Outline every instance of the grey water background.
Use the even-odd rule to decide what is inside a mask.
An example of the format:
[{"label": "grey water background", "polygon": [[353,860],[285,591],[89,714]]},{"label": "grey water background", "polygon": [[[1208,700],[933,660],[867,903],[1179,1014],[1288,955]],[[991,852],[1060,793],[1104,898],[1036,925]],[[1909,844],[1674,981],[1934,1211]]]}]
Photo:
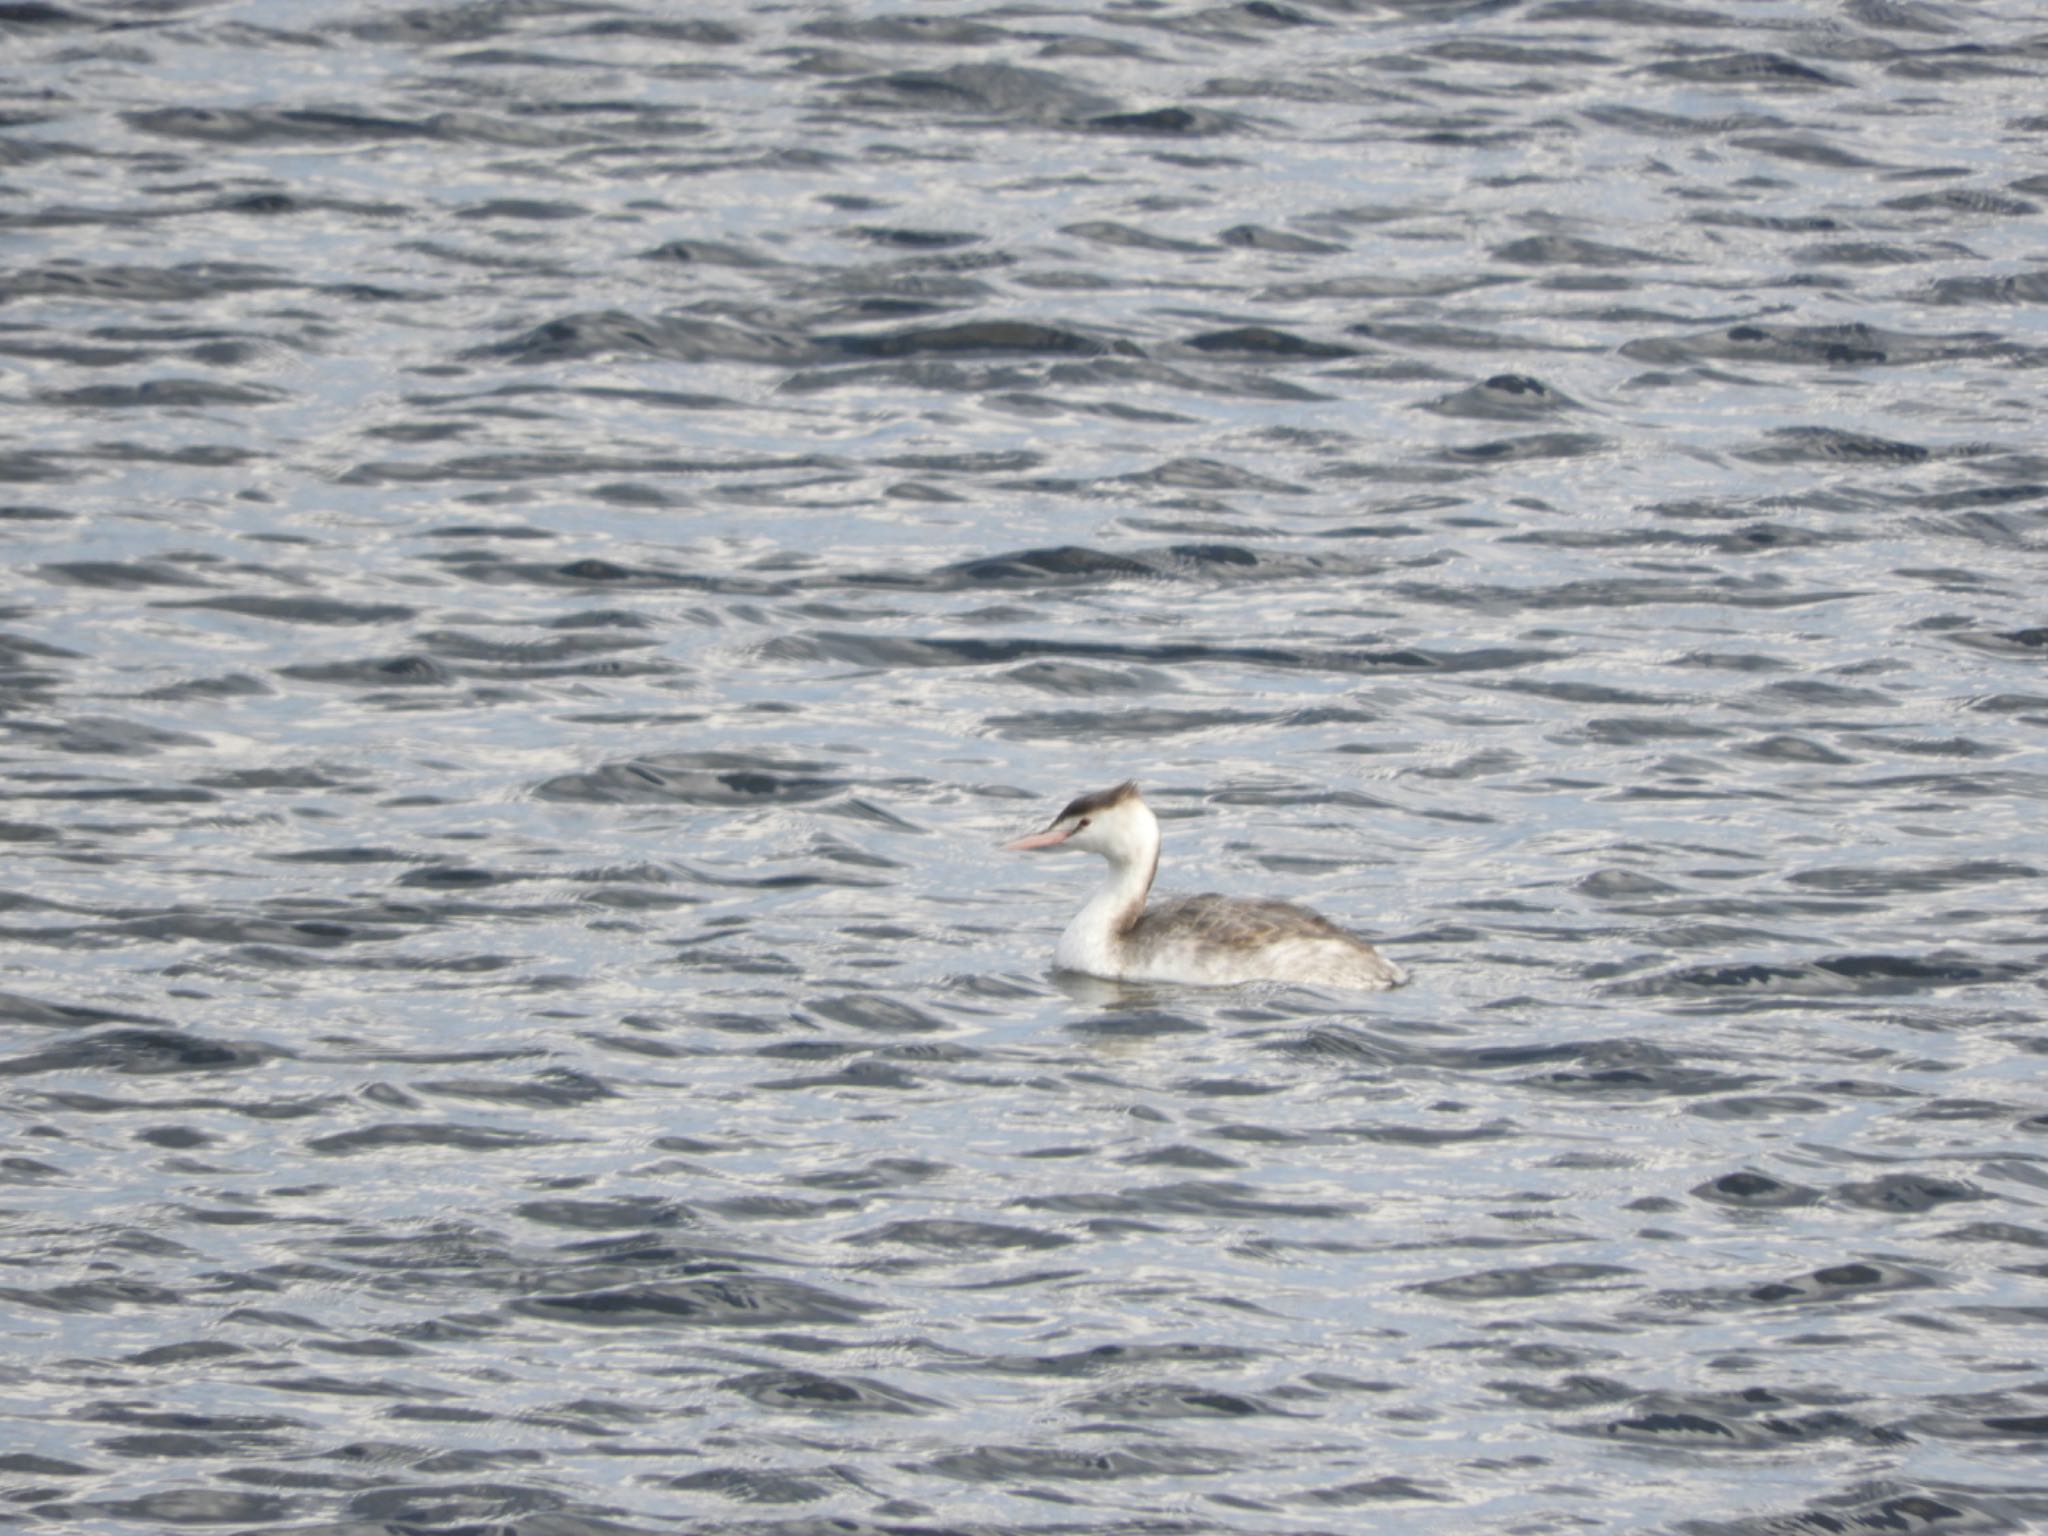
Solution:
[{"label": "grey water background", "polygon": [[[0,3],[1,727],[0,1520],[24,1530],[374,1532],[2004,1532],[2048,1524],[2048,1094],[2042,1090],[2048,773],[2047,18],[2030,3],[711,4]],[[994,851],[1075,794],[1135,775],[1167,821],[1166,886],[1294,896],[1375,937],[1416,976],[1394,995],[1126,990],[1049,976],[1051,945],[1095,868]]]}]

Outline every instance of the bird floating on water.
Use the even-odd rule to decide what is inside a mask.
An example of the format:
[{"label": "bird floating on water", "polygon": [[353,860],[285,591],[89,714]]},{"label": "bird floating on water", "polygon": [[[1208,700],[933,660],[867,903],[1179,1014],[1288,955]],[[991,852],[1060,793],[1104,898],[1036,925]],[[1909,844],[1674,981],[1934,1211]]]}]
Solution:
[{"label": "bird floating on water", "polygon": [[1147,897],[1157,872],[1161,842],[1158,821],[1131,780],[1072,800],[1043,831],[1003,845],[1011,851],[1069,847],[1099,854],[1109,863],[1109,875],[1069,924],[1058,943],[1054,960],[1060,969],[1114,980],[1217,986],[1263,980],[1376,991],[1403,984],[1408,975],[1369,944],[1305,907],[1278,900],[1245,900],[1209,893],[1164,902],[1147,910]]}]

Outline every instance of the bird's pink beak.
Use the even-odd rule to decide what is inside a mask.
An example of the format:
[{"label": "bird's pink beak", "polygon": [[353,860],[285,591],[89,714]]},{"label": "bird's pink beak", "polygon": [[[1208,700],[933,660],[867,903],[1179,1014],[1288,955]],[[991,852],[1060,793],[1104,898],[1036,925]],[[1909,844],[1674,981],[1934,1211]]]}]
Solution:
[{"label": "bird's pink beak", "polygon": [[1069,827],[1063,829],[1056,827],[1002,845],[1005,851],[1014,851],[1040,849],[1059,845],[1071,837],[1077,828]]}]

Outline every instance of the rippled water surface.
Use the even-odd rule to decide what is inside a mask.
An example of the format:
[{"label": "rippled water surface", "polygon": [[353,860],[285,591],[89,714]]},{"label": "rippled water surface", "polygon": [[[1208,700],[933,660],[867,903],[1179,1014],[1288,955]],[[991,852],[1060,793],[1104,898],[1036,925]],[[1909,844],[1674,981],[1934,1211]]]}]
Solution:
[{"label": "rippled water surface", "polygon": [[[0,5],[0,923],[3,1521],[29,1530],[598,1533],[2009,1532],[2048,1524],[2048,999],[2048,438],[2048,19],[2027,3],[1408,3],[761,5],[41,0]],[[1416,978],[1392,995],[1114,988],[1048,972],[1090,861],[996,852],[1072,795],[1131,775],[1167,821],[1165,886],[1293,896],[1372,936]]]}]

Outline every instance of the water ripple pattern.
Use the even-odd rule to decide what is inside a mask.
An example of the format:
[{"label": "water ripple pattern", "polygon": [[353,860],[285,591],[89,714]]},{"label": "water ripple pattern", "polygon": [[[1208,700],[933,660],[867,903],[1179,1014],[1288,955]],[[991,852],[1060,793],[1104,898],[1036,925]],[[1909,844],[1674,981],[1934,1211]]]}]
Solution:
[{"label": "water ripple pattern", "polygon": [[[6,1523],[26,1531],[991,1536],[2021,1533],[2048,1525],[2048,595],[2048,21],[2018,0],[1197,0],[1101,5],[603,0],[38,0],[0,4],[0,1150]],[[1164,888],[1298,899],[1370,937],[1415,977],[1394,994],[1113,987],[1052,974],[1053,943],[1096,871],[1082,856],[1000,854],[1072,796],[1131,777],[1165,820]]]}]

